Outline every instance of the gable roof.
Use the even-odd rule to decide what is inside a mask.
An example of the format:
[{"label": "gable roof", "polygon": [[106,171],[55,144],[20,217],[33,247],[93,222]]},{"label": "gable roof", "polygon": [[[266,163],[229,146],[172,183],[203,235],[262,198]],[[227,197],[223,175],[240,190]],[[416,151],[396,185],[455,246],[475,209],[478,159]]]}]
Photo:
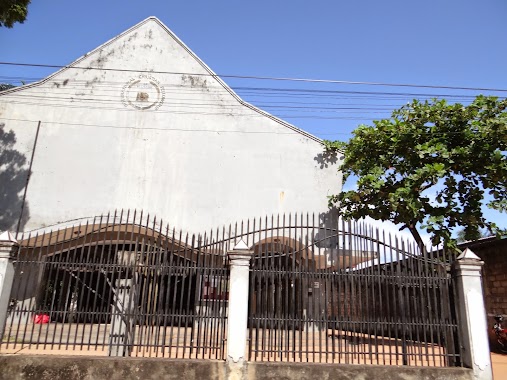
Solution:
[{"label": "gable roof", "polygon": [[[5,95],[26,89],[38,86],[47,82],[59,75],[72,68],[77,68],[80,62],[94,54],[99,52],[106,47],[121,38],[133,32],[142,26],[150,22],[156,23],[177,43],[207,72],[206,76],[210,76],[215,80],[231,95],[243,106],[248,108],[271,120],[304,136],[321,144],[323,144],[321,139],[277,117],[272,115],[265,111],[245,101],[239,96],[214,72],[187,46],[163,23],[156,16],[151,16],[142,21],[116,36],[89,52],[80,57],[70,64],[63,67],[54,73],[41,80],[25,85],[6,90],[0,93],[0,96]],[[122,71],[129,71],[138,73],[144,70],[126,69],[122,69]],[[167,73],[158,71],[149,71],[150,74]],[[111,71],[116,69],[101,68],[100,70],[107,71]],[[198,76],[203,74],[190,73]],[[87,67],[87,69],[96,69],[93,67]],[[188,74],[186,73],[174,73],[177,74]]]}]

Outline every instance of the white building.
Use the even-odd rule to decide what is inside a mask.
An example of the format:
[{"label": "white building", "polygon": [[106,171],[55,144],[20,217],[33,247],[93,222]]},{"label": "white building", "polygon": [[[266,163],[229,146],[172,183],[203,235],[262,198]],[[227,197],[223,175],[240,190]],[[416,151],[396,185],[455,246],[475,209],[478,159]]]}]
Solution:
[{"label": "white building", "polygon": [[[78,219],[96,216],[115,209],[142,209],[187,232],[196,233],[244,219],[274,213],[301,211],[327,211],[327,196],[341,191],[341,177],[335,164],[324,167],[316,159],[323,149],[321,140],[243,101],[158,19],[152,17],[145,20],[41,81],[0,93],[0,120],[6,140],[17,140],[11,148],[19,152],[16,178],[6,172],[7,164],[2,163],[5,193],[12,196],[0,198],[0,230],[16,230],[30,159],[34,152],[21,230],[29,231]],[[35,148],[34,144],[39,120],[41,124]],[[5,135],[11,129],[15,135]]]}]

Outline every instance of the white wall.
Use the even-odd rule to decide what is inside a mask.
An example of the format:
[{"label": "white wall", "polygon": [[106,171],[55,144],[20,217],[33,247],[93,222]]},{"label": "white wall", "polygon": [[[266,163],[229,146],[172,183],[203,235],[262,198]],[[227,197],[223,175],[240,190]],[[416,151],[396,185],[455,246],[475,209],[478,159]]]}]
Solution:
[{"label": "white wall", "polygon": [[[4,130],[14,130],[17,140],[15,148],[30,158],[38,119],[42,121],[27,197],[29,218],[23,229],[27,231],[77,218],[95,216],[117,208],[132,208],[143,209],[188,232],[199,232],[250,217],[271,213],[301,211],[326,211],[327,196],[341,191],[341,179],[335,164],[324,169],[314,158],[323,151],[321,143],[316,139],[241,103],[220,81],[211,77],[209,69],[157,20],[152,18],[146,20],[75,62],[72,66],[100,68],[87,70],[69,68],[61,71],[38,84],[26,86],[0,95],[0,123],[5,123]],[[125,85],[139,77],[140,73],[128,70],[151,71],[165,97],[160,107],[141,110],[125,104]],[[152,88],[147,90],[151,98],[156,95]],[[189,76],[180,73],[203,74]],[[127,69],[122,71],[106,69]]]}]

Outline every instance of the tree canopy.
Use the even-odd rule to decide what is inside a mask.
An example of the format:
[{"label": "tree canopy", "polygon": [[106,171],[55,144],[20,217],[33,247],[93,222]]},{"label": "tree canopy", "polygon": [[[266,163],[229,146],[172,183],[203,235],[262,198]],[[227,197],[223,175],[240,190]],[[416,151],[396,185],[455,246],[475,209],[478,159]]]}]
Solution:
[{"label": "tree canopy", "polygon": [[27,17],[28,11],[28,6],[32,0],[0,0],[0,26],[4,26],[8,28],[12,28],[15,22],[23,23]]},{"label": "tree canopy", "polygon": [[468,238],[468,239],[465,237],[466,233],[466,229],[461,229],[457,231],[456,236],[456,242],[459,243],[464,243],[464,242],[476,240],[489,237],[488,231],[484,230],[477,230],[475,236],[472,236],[472,239]]},{"label": "tree canopy", "polygon": [[483,204],[502,212],[507,211],[507,100],[494,97],[478,96],[470,105],[450,104],[444,100],[414,101],[393,112],[391,118],[375,121],[373,126],[361,125],[353,133],[349,142],[325,141],[326,153],[343,152],[345,157],[341,168],[345,180],[351,175],[358,176],[357,188],[330,197],[330,205],[336,206],[344,217],[353,218],[369,217],[379,220],[389,220],[410,229],[420,247],[424,248],[417,229],[418,225],[426,229],[432,236],[433,245],[442,243],[448,247],[456,247],[451,235],[454,228],[464,228],[464,239],[474,239],[482,228],[494,233],[503,233],[494,222],[486,219],[483,210]]}]

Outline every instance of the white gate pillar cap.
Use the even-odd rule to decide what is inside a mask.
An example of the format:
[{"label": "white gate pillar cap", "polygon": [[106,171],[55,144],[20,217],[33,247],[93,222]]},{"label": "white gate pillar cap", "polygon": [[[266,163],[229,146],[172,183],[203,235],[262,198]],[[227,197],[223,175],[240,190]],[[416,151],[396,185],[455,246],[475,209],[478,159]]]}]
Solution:
[{"label": "white gate pillar cap", "polygon": [[227,252],[228,256],[231,261],[231,265],[240,266],[249,266],[250,259],[253,255],[253,251],[249,249],[249,248],[242,239],[237,242],[233,249]]},{"label": "white gate pillar cap", "polygon": [[17,241],[13,235],[8,231],[6,231],[0,233],[0,242],[4,242],[17,243]]},{"label": "white gate pillar cap", "polygon": [[457,260],[466,260],[466,259],[470,260],[474,260],[481,261],[481,260],[470,248],[466,248],[457,258]]},{"label": "white gate pillar cap", "polygon": [[249,249],[249,248],[246,244],[241,238],[240,241],[236,243],[236,244],[233,249],[235,251],[239,250],[240,251],[248,251]]}]

